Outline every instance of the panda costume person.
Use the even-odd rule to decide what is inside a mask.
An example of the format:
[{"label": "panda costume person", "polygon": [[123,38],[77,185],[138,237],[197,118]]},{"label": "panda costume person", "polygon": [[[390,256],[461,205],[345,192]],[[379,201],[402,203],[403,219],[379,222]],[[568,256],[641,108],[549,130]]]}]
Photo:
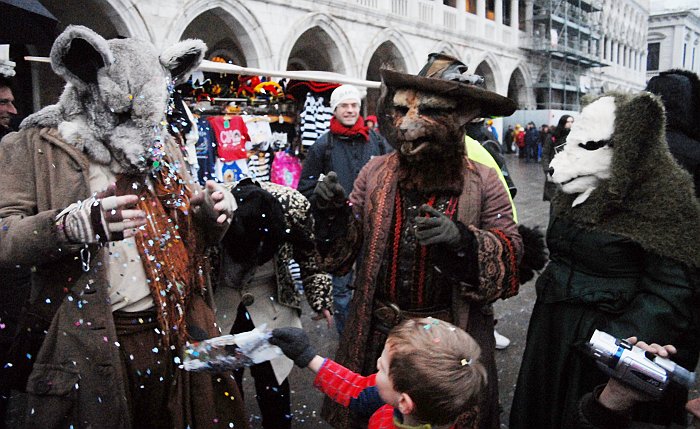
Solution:
[{"label": "panda costume person", "polygon": [[[526,346],[510,415],[510,427],[514,429],[575,427],[574,418],[580,398],[609,379],[583,349],[596,328],[619,338],[637,337],[646,343],[673,344],[679,350],[672,360],[686,368],[695,369],[700,349],[697,323],[700,310],[698,302],[698,268],[700,264],[700,208],[693,192],[691,178],[671,157],[664,135],[664,110],[658,98],[648,93],[637,95],[607,94],[586,106],[572,128],[563,151],[557,154],[549,165],[549,175],[561,188],[553,202],[553,211],[547,233],[550,262],[536,282],[537,298],[529,324]],[[631,419],[666,426],[672,423],[684,425],[687,390],[671,385],[659,402],[639,404]]]}]

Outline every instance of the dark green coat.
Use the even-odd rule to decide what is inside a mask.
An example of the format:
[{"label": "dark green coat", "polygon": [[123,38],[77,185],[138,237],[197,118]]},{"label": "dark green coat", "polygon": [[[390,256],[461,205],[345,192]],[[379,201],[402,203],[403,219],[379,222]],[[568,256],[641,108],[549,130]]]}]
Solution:
[{"label": "dark green coat", "polygon": [[[575,427],[564,419],[573,415],[581,396],[608,380],[592,359],[581,352],[580,347],[590,339],[595,328],[621,338],[637,336],[644,341],[675,345],[679,350],[674,360],[688,369],[694,370],[700,348],[698,335],[699,301],[698,269],[700,260],[700,206],[695,198],[690,177],[672,158],[665,141],[663,107],[657,98],[647,93],[634,94],[613,94],[616,106],[612,147],[611,178],[600,182],[583,204],[572,206],[577,195],[558,193],[553,202],[553,218],[547,233],[551,261],[537,282],[537,300],[530,322],[526,347],[512,406],[510,425],[511,429]],[[668,390],[663,404],[644,404],[633,419],[641,421],[654,421],[653,416],[682,423],[687,392]]]},{"label": "dark green coat", "polygon": [[[695,320],[699,308],[690,273],[681,263],[645,251],[631,239],[597,231],[588,231],[564,219],[555,219],[548,230],[548,243],[551,261],[536,283],[537,301],[530,321],[526,347],[513,404],[510,428],[561,428],[570,426],[561,420],[573,414],[581,396],[608,379],[595,365],[594,360],[581,351],[596,328],[619,338],[637,336],[644,341],[676,345],[679,351],[674,360],[686,368],[695,369],[699,348]],[[675,392],[679,395],[669,402],[675,404],[675,416],[684,416],[685,392]],[[671,410],[657,406],[658,415],[671,415]],[[653,407],[646,405],[646,411]]]}]

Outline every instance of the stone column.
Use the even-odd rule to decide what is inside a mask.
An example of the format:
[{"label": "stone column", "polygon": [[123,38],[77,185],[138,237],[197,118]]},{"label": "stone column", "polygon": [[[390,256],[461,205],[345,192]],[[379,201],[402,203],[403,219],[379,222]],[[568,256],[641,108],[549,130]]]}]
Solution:
[{"label": "stone column", "polygon": [[458,12],[457,17],[458,15],[458,19],[460,19],[462,12],[463,14],[466,10],[466,0],[456,0],[456,9]]},{"label": "stone column", "polygon": [[517,30],[519,29],[519,0],[511,0],[510,9],[511,7],[511,21],[510,26]]},{"label": "stone column", "polygon": [[502,0],[495,0],[495,12],[494,10],[495,16],[495,22],[498,24],[503,24],[503,7]]},{"label": "stone column", "polygon": [[684,25],[676,25],[673,30],[673,42],[671,64],[663,64],[661,55],[660,57],[659,70],[665,70],[671,68],[681,68],[682,63],[683,59],[683,46],[685,42],[685,29]]},{"label": "stone column", "polygon": [[525,10],[526,28],[525,30],[528,35],[532,35],[533,33],[533,8],[534,4],[533,0],[525,0],[525,4],[526,8]]},{"label": "stone column", "polygon": [[485,19],[485,9],[486,11],[485,4],[485,0],[477,0],[477,2],[476,15],[480,18]]},{"label": "stone column", "polygon": [[628,47],[627,50],[627,67],[631,69],[633,68],[633,49],[630,47]]}]

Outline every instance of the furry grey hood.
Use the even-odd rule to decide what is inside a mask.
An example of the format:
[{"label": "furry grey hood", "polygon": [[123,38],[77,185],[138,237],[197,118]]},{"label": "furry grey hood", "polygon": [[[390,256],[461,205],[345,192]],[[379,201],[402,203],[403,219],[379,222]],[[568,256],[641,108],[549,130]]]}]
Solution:
[{"label": "furry grey hood", "polygon": [[133,39],[118,39],[106,40],[90,29],[80,26],[69,26],[55,41],[51,51],[51,62],[53,70],[68,82],[57,104],[48,106],[23,120],[21,128],[48,127],[57,128],[65,140],[86,153],[93,161],[103,164],[110,164],[115,172],[145,172],[160,155],[160,147],[167,134],[164,130],[165,118],[169,97],[169,88],[175,80],[185,78],[203,59],[207,47],[201,40],[188,40],[180,42],[158,54],[150,43]]},{"label": "furry grey hood", "polygon": [[672,158],[665,140],[665,119],[664,110],[659,98],[649,93],[642,93],[637,95],[619,94],[605,94],[615,96],[616,112],[612,142],[614,150],[612,160],[612,175],[610,179],[602,181],[585,203],[571,207],[576,195],[559,192],[554,202],[557,215],[569,218],[586,228],[603,231],[630,238],[652,253],[677,260],[693,267],[700,267],[700,205],[695,197],[690,176]]}]

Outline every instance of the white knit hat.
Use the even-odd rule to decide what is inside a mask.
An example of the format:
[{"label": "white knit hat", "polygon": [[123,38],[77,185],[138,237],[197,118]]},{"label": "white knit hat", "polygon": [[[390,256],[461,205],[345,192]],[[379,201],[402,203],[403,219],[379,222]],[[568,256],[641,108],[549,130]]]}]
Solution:
[{"label": "white knit hat", "polygon": [[349,100],[356,100],[361,105],[361,94],[359,90],[355,87],[351,85],[341,85],[334,90],[331,95],[330,102],[330,107],[332,112],[334,112],[337,105],[344,101]]}]

